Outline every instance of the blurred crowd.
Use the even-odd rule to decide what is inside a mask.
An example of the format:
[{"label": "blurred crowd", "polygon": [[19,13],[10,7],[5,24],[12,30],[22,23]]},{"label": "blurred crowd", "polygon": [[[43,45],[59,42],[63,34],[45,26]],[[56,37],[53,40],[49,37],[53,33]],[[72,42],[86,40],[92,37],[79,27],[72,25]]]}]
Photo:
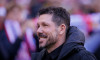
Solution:
[{"label": "blurred crowd", "polygon": [[100,59],[100,41],[100,36],[99,38],[100,32],[100,3],[99,5],[100,0],[0,0],[0,60],[31,60],[31,53],[34,52],[40,51],[39,46],[38,48],[39,44],[38,39],[36,33],[36,25],[38,18],[38,13],[39,9],[44,8],[42,7],[57,6],[64,7],[71,15],[70,14],[71,20],[71,26],[76,26],[85,34],[86,40],[85,45],[86,49],[92,53],[94,53],[98,60]]}]

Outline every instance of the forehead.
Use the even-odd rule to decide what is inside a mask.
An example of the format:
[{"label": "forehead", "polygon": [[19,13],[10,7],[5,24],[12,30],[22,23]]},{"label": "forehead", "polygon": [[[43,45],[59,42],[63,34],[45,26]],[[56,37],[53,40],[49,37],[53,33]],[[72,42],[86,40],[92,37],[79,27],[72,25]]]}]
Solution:
[{"label": "forehead", "polygon": [[38,21],[38,23],[44,22],[49,23],[53,23],[52,19],[52,15],[50,14],[42,14],[44,15],[40,15]]}]

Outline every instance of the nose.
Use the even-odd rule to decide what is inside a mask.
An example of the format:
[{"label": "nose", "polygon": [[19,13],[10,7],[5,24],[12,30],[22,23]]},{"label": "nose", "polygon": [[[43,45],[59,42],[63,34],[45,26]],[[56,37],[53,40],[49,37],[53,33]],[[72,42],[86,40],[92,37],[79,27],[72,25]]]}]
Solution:
[{"label": "nose", "polygon": [[40,27],[37,29],[37,33],[42,33],[43,31],[42,27]]}]

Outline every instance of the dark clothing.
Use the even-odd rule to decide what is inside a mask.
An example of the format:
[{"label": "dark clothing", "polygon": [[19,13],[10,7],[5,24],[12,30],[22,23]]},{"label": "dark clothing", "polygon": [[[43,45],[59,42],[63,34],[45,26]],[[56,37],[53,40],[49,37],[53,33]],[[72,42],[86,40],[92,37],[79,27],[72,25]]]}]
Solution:
[{"label": "dark clothing", "polygon": [[[86,50],[84,47],[85,38],[83,33],[78,29],[77,28],[72,26],[72,28],[71,26],[66,34],[67,36],[66,37],[66,41],[62,47],[62,48],[59,55],[56,60],[96,60],[95,56],[89,52],[87,51]],[[32,54],[32,60],[41,60],[44,55],[44,54],[46,50],[44,48],[41,52],[35,53]]]},{"label": "dark clothing", "polygon": [[56,60],[58,57],[60,53],[61,49],[63,45],[62,45],[50,53],[46,52],[48,51],[46,50],[44,55],[42,59],[43,60]]},{"label": "dark clothing", "polygon": [[20,46],[20,44],[22,40],[23,39],[17,38],[17,39],[14,44],[11,44],[8,39],[6,33],[4,29],[1,29],[0,32],[0,60],[14,60],[15,55],[16,55],[18,50]]},{"label": "dark clothing", "polygon": [[94,54],[96,56],[97,60],[100,60],[100,44],[99,46],[96,50]]}]

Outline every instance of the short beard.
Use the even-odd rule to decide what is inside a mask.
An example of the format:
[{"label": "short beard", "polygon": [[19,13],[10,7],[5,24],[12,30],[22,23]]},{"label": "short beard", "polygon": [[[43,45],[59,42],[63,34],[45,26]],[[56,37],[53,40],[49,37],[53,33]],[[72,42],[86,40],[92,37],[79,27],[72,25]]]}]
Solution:
[{"label": "short beard", "polygon": [[57,35],[58,37],[58,32],[56,30],[55,36],[51,35],[48,40],[44,48],[49,49],[50,47],[51,49],[53,45],[54,46],[56,43],[58,39]]}]

